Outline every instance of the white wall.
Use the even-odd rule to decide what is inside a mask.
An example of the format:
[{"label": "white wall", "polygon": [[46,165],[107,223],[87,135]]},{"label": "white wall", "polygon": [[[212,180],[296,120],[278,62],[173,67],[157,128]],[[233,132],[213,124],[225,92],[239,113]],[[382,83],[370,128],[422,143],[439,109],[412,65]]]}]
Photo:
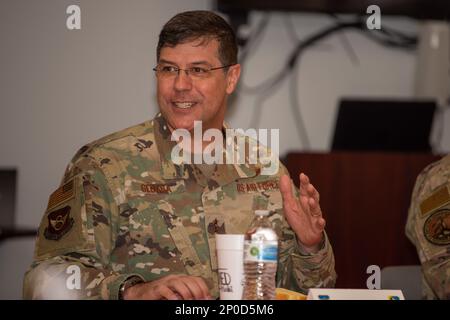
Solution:
[{"label": "white wall", "polygon": [[[47,203],[48,195],[57,187],[67,163],[76,150],[84,144],[109,133],[143,121],[156,113],[154,76],[151,69],[154,65],[157,37],[163,23],[177,12],[189,9],[209,9],[213,4],[207,0],[151,1],[145,0],[98,0],[94,1],[44,0],[35,1],[15,0],[2,0],[0,14],[0,167],[16,166],[19,172],[16,226],[37,227]],[[340,96],[367,96],[410,97],[413,93],[415,54],[383,48],[355,32],[345,32],[358,57],[359,65],[352,64],[339,36],[334,36],[306,52],[300,63],[298,95],[313,150],[327,150],[331,139],[337,102]],[[244,66],[243,81],[249,85],[258,83],[278,70],[293,46],[283,22],[286,16],[279,13],[274,15],[261,43]],[[6,242],[0,245],[0,278],[2,282],[0,298],[20,298],[22,275],[31,259],[32,240]],[[281,152],[301,148],[289,108],[287,84],[265,103],[261,121],[262,128],[280,128]],[[248,127],[253,110],[254,95],[242,94],[231,108],[228,120],[235,127]],[[329,24],[329,18],[316,15],[291,14],[298,37],[304,37]],[[80,4],[82,12],[82,30],[70,31],[65,28],[66,8],[69,4]],[[414,33],[418,23],[404,19],[386,19],[382,23]],[[447,112],[444,150],[450,150],[450,116]],[[253,25],[261,18],[261,14],[252,14],[250,20]]]}]

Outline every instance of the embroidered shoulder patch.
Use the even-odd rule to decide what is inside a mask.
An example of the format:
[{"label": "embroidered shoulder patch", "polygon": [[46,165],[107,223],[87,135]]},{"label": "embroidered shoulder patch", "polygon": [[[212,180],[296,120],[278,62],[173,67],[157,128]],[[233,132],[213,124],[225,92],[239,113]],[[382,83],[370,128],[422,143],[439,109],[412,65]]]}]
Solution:
[{"label": "embroidered shoulder patch", "polygon": [[71,206],[65,206],[65,207],[58,209],[47,214],[48,224],[44,232],[45,238],[49,240],[58,240],[69,231],[72,227],[74,223],[74,219],[70,216]]},{"label": "embroidered shoulder patch", "polygon": [[47,212],[48,211],[53,208],[70,199],[74,196],[74,180],[72,179],[65,184],[60,187],[50,195],[48,204],[47,208]]},{"label": "embroidered shoulder patch", "polygon": [[420,205],[420,207],[421,213],[423,217],[430,213],[434,210],[439,208],[450,202],[450,194],[449,190],[447,186],[443,186],[443,187],[439,189],[423,201]]},{"label": "embroidered shoulder patch", "polygon": [[423,231],[424,235],[427,240],[433,244],[438,245],[446,245],[450,244],[450,209],[445,208],[437,211],[429,216],[424,224]]}]

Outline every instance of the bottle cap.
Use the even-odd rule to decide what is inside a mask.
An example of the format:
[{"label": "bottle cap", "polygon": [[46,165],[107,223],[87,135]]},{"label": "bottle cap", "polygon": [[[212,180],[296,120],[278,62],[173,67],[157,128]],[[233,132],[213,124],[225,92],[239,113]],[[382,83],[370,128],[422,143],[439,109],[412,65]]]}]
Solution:
[{"label": "bottle cap", "polygon": [[255,210],[255,214],[258,216],[268,216],[270,212],[269,210]]}]

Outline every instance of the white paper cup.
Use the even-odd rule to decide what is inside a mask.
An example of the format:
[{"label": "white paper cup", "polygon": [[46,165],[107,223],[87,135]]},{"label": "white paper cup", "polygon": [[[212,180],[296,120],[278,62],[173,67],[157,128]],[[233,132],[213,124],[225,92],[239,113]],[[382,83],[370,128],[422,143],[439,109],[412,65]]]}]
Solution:
[{"label": "white paper cup", "polygon": [[244,234],[216,234],[216,246],[218,262],[218,270],[220,299],[222,300],[241,300],[243,291],[243,260],[244,238]]}]

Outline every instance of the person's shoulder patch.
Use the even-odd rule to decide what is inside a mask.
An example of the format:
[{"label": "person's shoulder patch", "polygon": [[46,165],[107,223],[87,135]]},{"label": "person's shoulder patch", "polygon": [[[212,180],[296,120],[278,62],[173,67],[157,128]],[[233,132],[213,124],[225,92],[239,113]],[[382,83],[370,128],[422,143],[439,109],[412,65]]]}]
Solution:
[{"label": "person's shoulder patch", "polygon": [[56,207],[62,203],[67,201],[74,197],[75,193],[74,186],[74,179],[72,179],[60,187],[50,195],[47,210],[48,211]]},{"label": "person's shoulder patch", "polygon": [[420,210],[423,217],[427,215],[437,209],[449,203],[450,203],[450,196],[449,185],[444,185],[438,189],[420,203]]},{"label": "person's shoulder patch", "polygon": [[86,222],[86,212],[82,187],[82,182],[80,176],[75,176],[65,183],[50,195],[47,208],[41,221],[36,242],[35,253],[35,260],[39,261],[69,252],[76,252],[79,250],[90,250],[96,245],[90,238],[88,234]]},{"label": "person's shoulder patch", "polygon": [[446,208],[442,209],[438,210],[429,216],[425,222],[423,228],[423,232],[426,239],[431,243],[437,245],[450,245],[450,209]]},{"label": "person's shoulder patch", "polygon": [[70,216],[71,206],[66,206],[52,211],[47,214],[48,224],[44,231],[44,235],[46,239],[51,240],[58,240],[68,232],[72,227],[74,223],[74,219]]}]

